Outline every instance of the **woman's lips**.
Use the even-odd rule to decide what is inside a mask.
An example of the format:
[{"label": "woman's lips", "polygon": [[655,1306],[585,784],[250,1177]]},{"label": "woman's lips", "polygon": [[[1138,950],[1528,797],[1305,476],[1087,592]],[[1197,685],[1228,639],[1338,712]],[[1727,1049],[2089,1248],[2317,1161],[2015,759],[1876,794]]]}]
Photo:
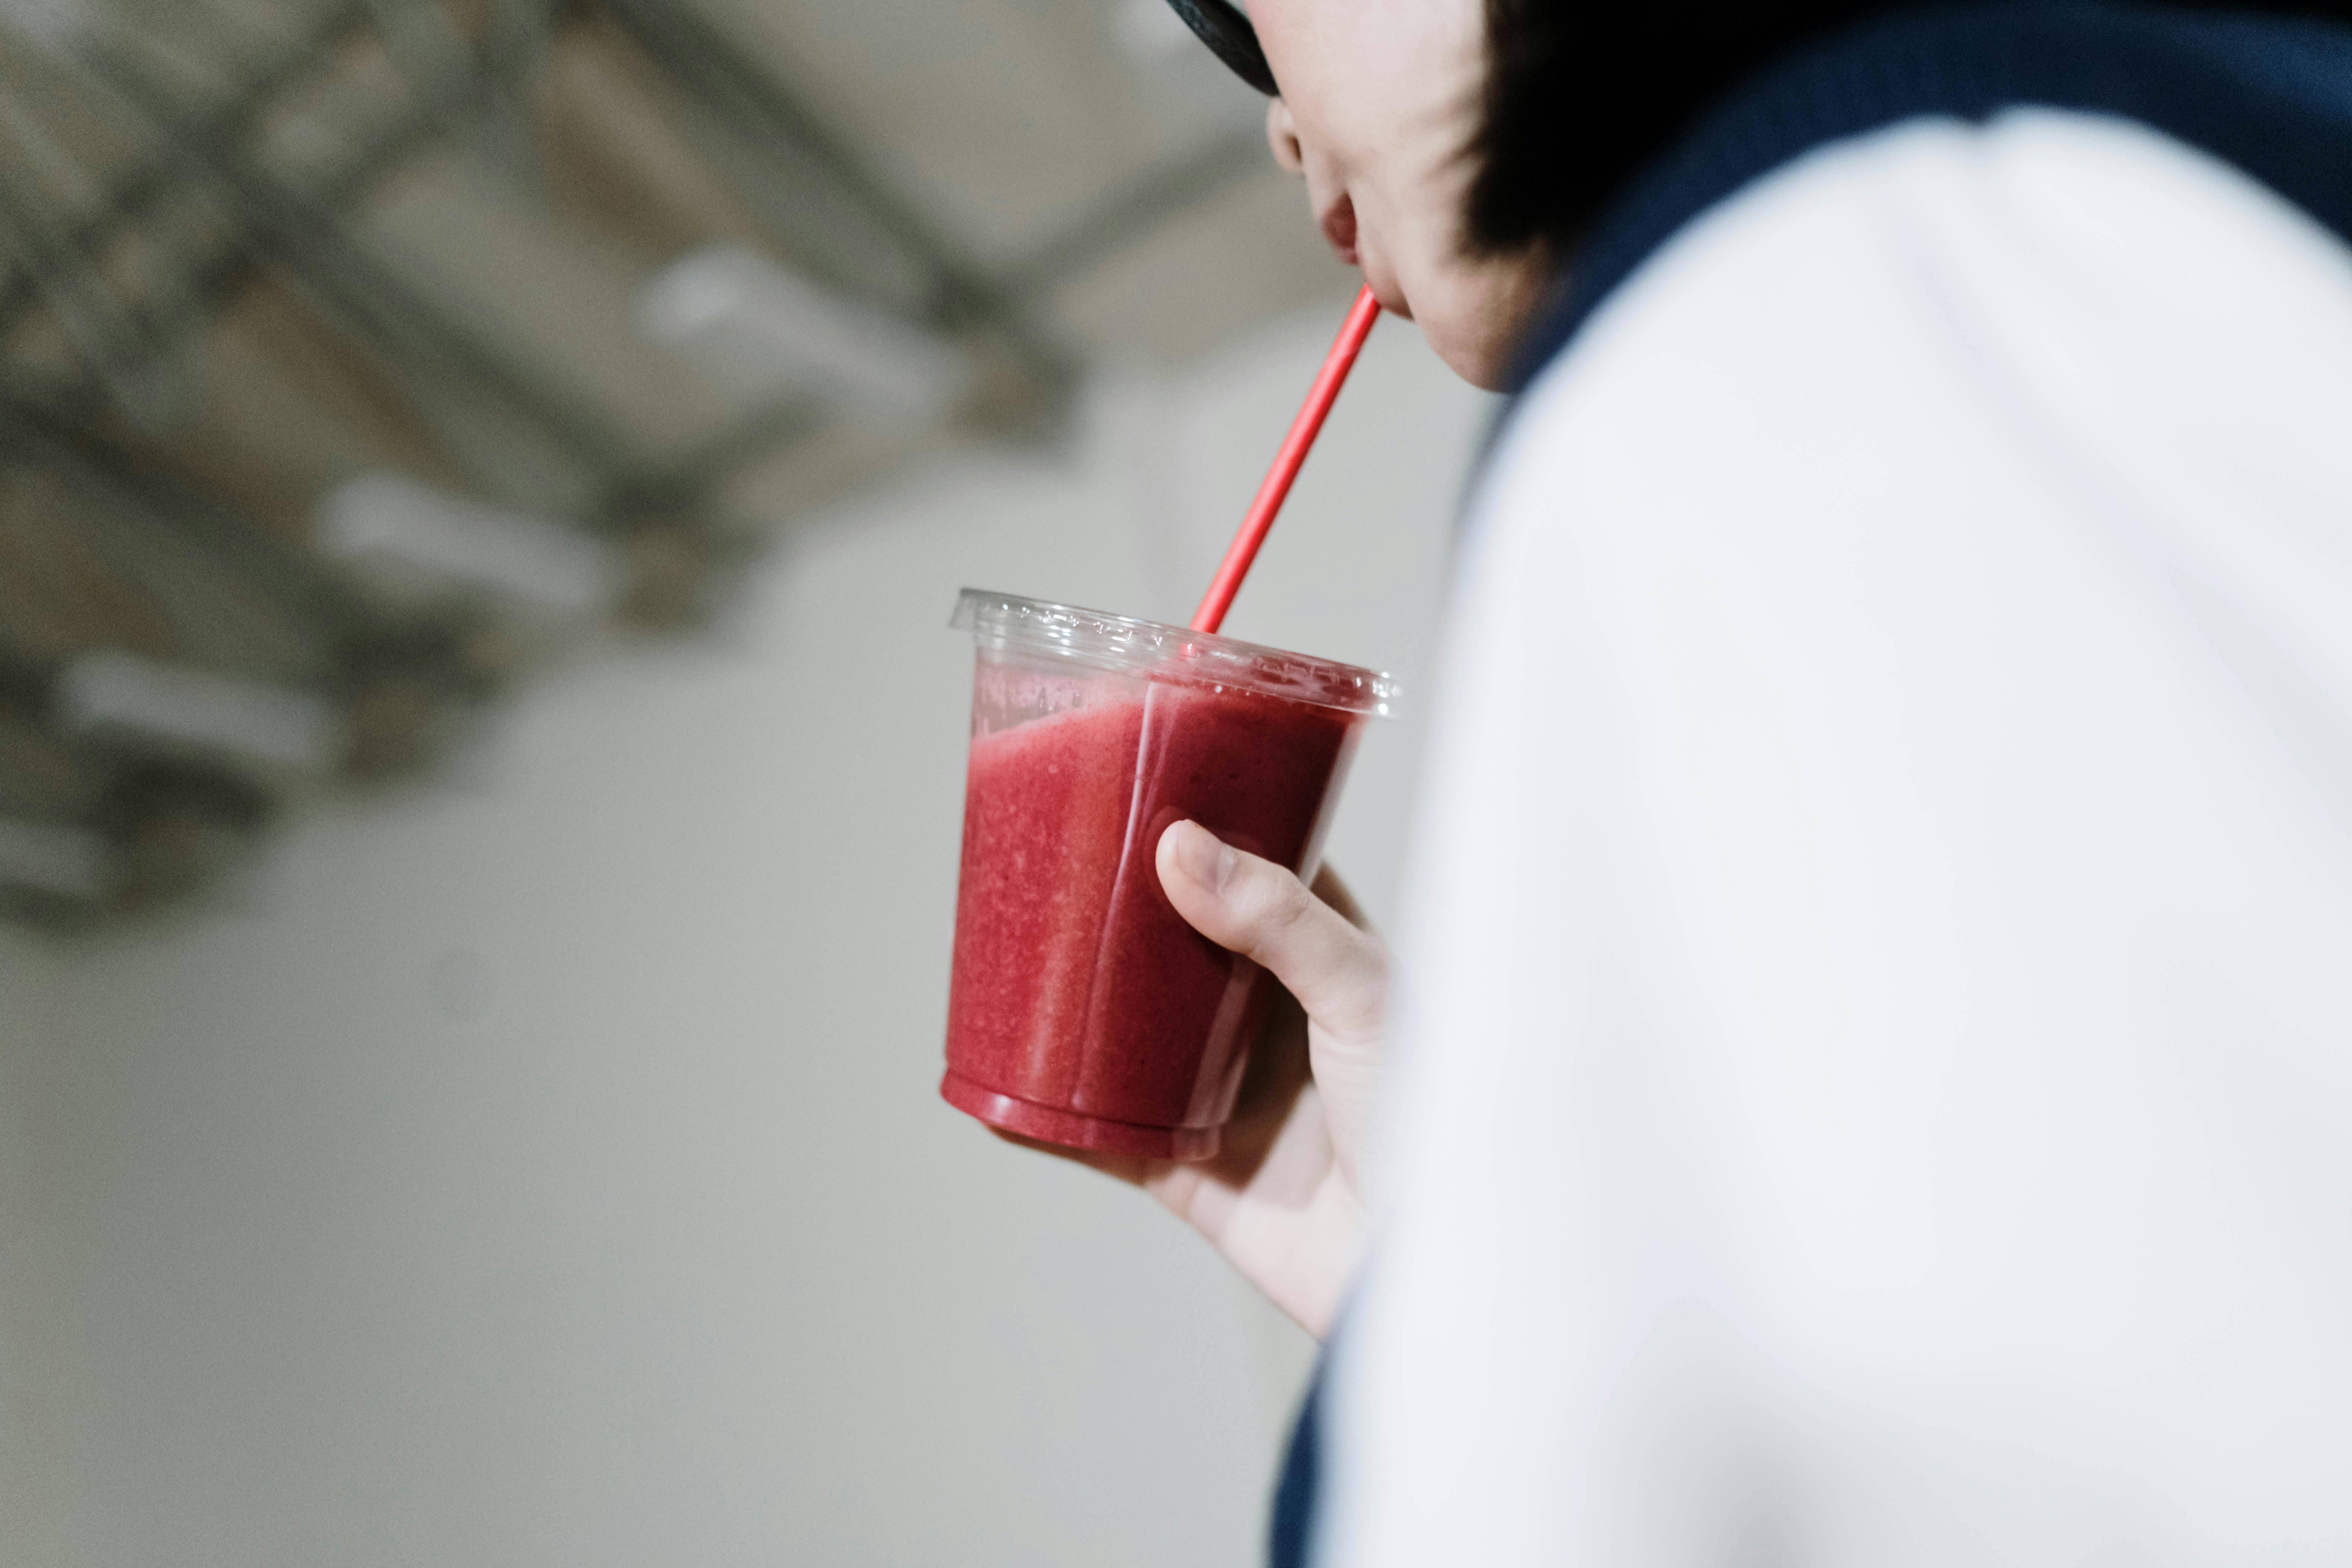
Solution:
[{"label": "woman's lips", "polygon": [[1359,266],[1357,245],[1357,221],[1351,197],[1343,195],[1319,216],[1319,226],[1329,246],[1345,265]]}]

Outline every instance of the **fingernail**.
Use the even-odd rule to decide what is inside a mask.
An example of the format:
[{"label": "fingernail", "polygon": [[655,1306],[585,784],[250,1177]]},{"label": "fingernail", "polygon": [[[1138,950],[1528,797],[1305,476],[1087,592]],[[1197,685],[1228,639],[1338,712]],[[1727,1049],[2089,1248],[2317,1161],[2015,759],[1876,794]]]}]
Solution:
[{"label": "fingernail", "polygon": [[1236,866],[1236,853],[1205,829],[1189,821],[1177,824],[1169,830],[1176,836],[1173,849],[1178,865],[1188,877],[1213,892],[1221,892]]}]

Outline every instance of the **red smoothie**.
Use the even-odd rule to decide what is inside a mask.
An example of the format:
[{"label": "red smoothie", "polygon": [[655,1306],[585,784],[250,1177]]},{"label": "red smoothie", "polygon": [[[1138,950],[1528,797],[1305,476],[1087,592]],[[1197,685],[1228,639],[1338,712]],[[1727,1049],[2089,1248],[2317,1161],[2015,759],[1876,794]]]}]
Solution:
[{"label": "red smoothie", "polygon": [[1309,864],[1364,715],[1243,689],[1156,680],[1124,684],[1120,695],[973,737],[970,757],[943,1096],[981,1120],[1018,1133],[1089,1149],[1155,1157],[1203,1158],[1215,1153],[1238,1087],[1255,1013],[1256,968],[1192,931],[1163,895],[1155,867],[1157,841],[1169,824],[1189,817],[1236,846],[1299,871]]}]

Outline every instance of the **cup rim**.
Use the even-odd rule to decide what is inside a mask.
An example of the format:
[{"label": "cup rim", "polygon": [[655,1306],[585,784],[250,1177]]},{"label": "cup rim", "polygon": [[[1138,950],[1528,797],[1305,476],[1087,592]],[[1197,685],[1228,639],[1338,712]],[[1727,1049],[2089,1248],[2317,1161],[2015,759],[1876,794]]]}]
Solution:
[{"label": "cup rim", "polygon": [[968,586],[961,595],[950,626],[972,632],[977,645],[1043,654],[1094,668],[1213,686],[1236,688],[1285,700],[1377,717],[1391,717],[1401,686],[1385,672],[1154,621]]}]

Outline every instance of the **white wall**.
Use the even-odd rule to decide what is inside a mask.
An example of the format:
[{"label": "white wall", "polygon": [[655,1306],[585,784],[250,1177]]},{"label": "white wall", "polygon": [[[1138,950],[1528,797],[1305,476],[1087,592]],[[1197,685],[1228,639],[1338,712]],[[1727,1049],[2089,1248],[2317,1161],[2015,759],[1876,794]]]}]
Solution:
[{"label": "white wall", "polygon": [[44,1310],[55,1297],[55,1273],[39,1224],[39,1171],[31,1111],[38,1047],[56,1035],[57,958],[50,950],[14,931],[0,927],[0,1561],[16,1542],[31,1542],[41,1525],[32,1512],[45,1479],[39,1438],[46,1418]]},{"label": "white wall", "polygon": [[[1177,380],[1107,385],[1080,443],[1059,458],[960,452],[803,527],[764,565],[730,629],[700,645],[635,647],[549,677],[509,710],[455,784],[310,813],[222,908],[14,969],[47,1012],[0,1003],[0,1246],[37,1226],[37,1278],[9,1268],[0,1396],[41,1420],[29,1452],[0,1446],[2,1558],[60,1564],[451,1563],[1199,1564],[1253,1561],[1278,1441],[1311,1348],[1146,1201],[1088,1173],[1001,1146],[934,1098],[952,901],[969,653],[942,622],[966,582],[1182,618],[1338,319],[1339,304]],[[1482,412],[1394,322],[1370,350],[1229,629],[1423,674],[1455,484]],[[1402,726],[1367,750],[1332,847],[1378,904],[1391,890],[1412,765]]]}]

